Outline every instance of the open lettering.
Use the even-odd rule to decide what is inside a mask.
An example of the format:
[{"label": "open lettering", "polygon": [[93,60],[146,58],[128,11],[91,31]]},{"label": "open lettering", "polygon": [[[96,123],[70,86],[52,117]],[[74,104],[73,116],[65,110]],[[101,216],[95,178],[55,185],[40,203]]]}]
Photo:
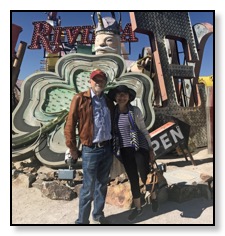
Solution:
[{"label": "open lettering", "polygon": [[179,145],[179,142],[184,141],[184,137],[178,125],[173,125],[175,126],[171,126],[170,128],[163,131],[156,135],[151,138],[152,142],[152,146],[156,156],[158,156],[171,150],[175,148]]}]

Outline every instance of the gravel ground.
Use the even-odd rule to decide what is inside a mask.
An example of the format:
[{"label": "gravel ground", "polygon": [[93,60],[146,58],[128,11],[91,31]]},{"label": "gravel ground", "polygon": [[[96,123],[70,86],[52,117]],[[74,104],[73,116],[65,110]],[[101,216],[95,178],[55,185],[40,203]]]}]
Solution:
[{"label": "gravel ground", "polygon": [[[11,224],[13,225],[73,225],[78,213],[78,198],[71,201],[56,200],[52,200],[42,195],[40,190],[35,188],[27,188],[13,181],[12,184],[12,198],[11,203],[12,207],[11,216]],[[182,203],[168,201],[160,205],[160,210],[156,213],[152,212],[150,205],[146,205],[143,210],[143,213],[133,224],[152,225],[214,225],[214,206],[213,199],[209,200],[202,198],[196,198]],[[196,167],[189,162],[185,161],[184,157],[180,157],[172,155],[161,158],[156,162],[167,164],[167,174],[173,173],[174,170],[178,170],[182,172],[182,170],[193,172],[199,174],[204,173],[213,176],[213,155],[208,153],[207,149],[199,149],[192,154],[197,164]],[[115,225],[122,225],[131,224],[131,223],[127,221],[127,217],[131,210],[129,210],[106,204],[105,209],[105,216]],[[44,165],[42,168],[45,169]]]}]

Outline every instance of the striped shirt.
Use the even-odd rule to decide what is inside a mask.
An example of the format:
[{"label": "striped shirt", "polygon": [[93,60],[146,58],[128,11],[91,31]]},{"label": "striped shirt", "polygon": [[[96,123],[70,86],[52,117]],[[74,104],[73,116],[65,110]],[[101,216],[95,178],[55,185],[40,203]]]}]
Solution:
[{"label": "striped shirt", "polygon": [[[126,147],[132,147],[130,133],[130,125],[128,117],[128,113],[121,113],[119,116],[118,125],[120,140],[120,146],[121,148]],[[149,150],[148,142],[147,141],[144,135],[139,129],[137,131],[139,143],[139,147],[144,149]]]}]

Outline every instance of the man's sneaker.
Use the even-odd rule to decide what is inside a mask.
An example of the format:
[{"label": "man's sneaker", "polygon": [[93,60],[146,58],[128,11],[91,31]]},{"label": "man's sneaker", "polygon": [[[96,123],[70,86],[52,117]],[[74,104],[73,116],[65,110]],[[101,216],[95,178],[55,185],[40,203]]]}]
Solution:
[{"label": "man's sneaker", "polygon": [[139,216],[142,215],[142,208],[140,209],[135,208],[132,212],[128,217],[129,222],[130,221],[133,221],[135,219]]},{"label": "man's sneaker", "polygon": [[158,200],[156,199],[151,199],[152,209],[153,212],[157,212],[159,207],[158,202]]},{"label": "man's sneaker", "polygon": [[103,216],[102,216],[97,220],[93,220],[97,223],[95,224],[107,224],[105,225],[111,224],[111,222]]}]

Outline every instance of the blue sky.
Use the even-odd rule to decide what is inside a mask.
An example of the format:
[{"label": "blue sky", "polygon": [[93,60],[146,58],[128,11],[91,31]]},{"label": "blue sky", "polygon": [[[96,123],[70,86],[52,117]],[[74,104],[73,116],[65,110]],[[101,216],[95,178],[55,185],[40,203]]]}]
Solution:
[{"label": "blue sky", "polygon": [[[20,26],[24,29],[20,34],[15,50],[17,51],[20,40],[21,41],[27,42],[27,46],[31,44],[31,40],[33,32],[33,27],[32,22],[37,21],[43,21],[47,20],[47,15],[44,11],[42,12],[24,12],[12,12],[12,23]],[[20,70],[19,79],[22,80],[31,74],[40,69],[41,66],[40,61],[43,60],[43,48],[38,50],[32,50],[27,48],[25,52],[24,58]],[[61,20],[61,26],[65,27],[70,26],[93,25],[91,15],[94,12],[66,12],[58,12],[58,16],[60,16]],[[200,74],[200,76],[210,75],[213,74],[213,36],[210,36],[206,44]],[[137,60],[139,55],[141,52],[143,47],[149,46],[148,36],[142,34],[136,33],[136,37],[140,40],[136,43],[131,43],[131,55],[129,55],[129,60]],[[191,24],[193,25],[197,23],[206,23],[214,24],[213,20],[214,20],[212,12],[190,12]],[[130,23],[129,12],[122,12],[122,24],[123,28],[128,23]],[[103,13],[103,15],[110,15],[110,13]]]}]

